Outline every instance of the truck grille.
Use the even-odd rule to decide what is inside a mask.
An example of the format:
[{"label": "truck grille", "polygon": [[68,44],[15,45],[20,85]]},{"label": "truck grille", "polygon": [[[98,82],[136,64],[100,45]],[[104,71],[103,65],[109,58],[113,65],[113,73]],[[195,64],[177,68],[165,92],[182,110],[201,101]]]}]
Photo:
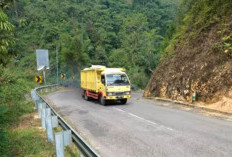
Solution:
[{"label": "truck grille", "polygon": [[124,92],[115,92],[114,95],[116,96],[120,96],[124,95]]}]

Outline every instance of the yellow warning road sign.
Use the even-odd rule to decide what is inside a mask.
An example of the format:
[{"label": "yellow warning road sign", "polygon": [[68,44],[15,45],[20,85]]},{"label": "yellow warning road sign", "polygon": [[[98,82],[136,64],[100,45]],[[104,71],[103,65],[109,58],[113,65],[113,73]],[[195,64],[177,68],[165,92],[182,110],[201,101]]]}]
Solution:
[{"label": "yellow warning road sign", "polygon": [[42,83],[42,75],[37,75],[39,76],[35,76],[35,82],[40,83]]},{"label": "yellow warning road sign", "polygon": [[65,79],[66,78],[66,74],[64,73],[62,73],[60,77],[62,78],[60,79]]}]

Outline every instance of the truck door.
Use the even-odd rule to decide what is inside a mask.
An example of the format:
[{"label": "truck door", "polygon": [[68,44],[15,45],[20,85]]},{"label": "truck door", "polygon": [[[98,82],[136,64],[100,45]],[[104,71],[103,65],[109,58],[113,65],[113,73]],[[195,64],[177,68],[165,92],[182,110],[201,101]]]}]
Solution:
[{"label": "truck door", "polygon": [[101,75],[101,81],[100,90],[98,91],[102,92],[103,95],[106,96],[106,86],[105,88],[106,82],[105,75]]}]

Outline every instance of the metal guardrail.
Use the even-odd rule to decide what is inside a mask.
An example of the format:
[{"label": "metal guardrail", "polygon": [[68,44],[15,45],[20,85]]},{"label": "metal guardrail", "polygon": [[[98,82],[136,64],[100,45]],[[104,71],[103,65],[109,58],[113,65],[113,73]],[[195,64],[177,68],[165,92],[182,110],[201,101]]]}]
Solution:
[{"label": "metal guardrail", "polygon": [[77,147],[85,157],[100,157],[100,155],[92,148],[91,147],[69,124],[55,111],[53,107],[49,105],[49,103],[40,96],[39,91],[40,91],[57,88],[60,86],[57,84],[53,84],[55,85],[51,85],[39,87],[32,90],[31,93],[33,99],[35,103],[36,108],[38,109],[38,104],[41,103],[45,103],[47,107],[51,109],[51,113],[53,116],[57,116],[58,120],[59,127],[60,125],[63,130],[71,130],[71,133],[72,141]]}]

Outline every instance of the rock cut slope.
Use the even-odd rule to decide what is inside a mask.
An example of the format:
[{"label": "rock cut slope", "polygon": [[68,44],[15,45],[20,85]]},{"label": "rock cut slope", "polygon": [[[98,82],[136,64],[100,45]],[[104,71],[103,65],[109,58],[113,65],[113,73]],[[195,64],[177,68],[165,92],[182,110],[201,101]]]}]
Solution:
[{"label": "rock cut slope", "polygon": [[223,1],[217,0],[212,1],[208,0],[196,0],[195,2],[191,1],[191,6],[184,18],[183,22],[177,30],[176,33],[164,53],[161,62],[155,71],[149,82],[143,96],[153,96],[167,98],[184,101],[192,101],[192,94],[196,92],[198,100],[207,103],[214,103],[221,100],[225,97],[229,99],[232,98],[232,29],[232,12],[230,8],[232,8],[232,0],[227,0]]}]

